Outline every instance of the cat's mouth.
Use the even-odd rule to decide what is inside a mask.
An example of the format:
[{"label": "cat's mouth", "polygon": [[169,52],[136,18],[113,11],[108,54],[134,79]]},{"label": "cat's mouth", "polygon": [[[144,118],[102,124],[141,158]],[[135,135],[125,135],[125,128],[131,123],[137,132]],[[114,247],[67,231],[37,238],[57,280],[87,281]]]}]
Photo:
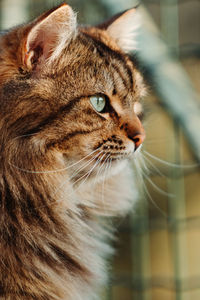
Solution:
[{"label": "cat's mouth", "polygon": [[98,159],[99,158],[94,159],[97,161],[99,160],[100,161],[101,164],[108,160],[112,162],[113,163],[118,161],[118,162],[124,159],[130,158],[133,154],[135,152],[131,151],[126,151],[122,152],[108,153],[105,153],[105,157],[103,153],[102,158],[101,157]]},{"label": "cat's mouth", "polygon": [[129,152],[122,152],[124,153],[118,152],[114,153],[104,152],[100,151],[95,155],[80,163],[76,165],[76,168],[74,168],[70,177],[70,179],[74,186],[80,185],[93,179],[98,182],[100,178],[107,178],[117,172],[117,170],[120,170],[122,165],[126,162],[129,157],[130,159],[131,153]]}]

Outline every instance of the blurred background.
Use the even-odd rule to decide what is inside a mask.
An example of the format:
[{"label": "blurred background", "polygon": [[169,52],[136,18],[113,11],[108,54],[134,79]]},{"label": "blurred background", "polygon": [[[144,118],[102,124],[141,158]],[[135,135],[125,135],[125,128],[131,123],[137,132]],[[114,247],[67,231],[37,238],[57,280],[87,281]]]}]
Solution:
[{"label": "blurred background", "polygon": [[[69,0],[68,3],[78,12],[78,19],[80,23],[95,24],[100,22],[114,14],[141,3],[140,10],[143,17],[143,22],[138,39],[139,49],[135,54],[149,86],[148,96],[144,99],[145,125],[147,136],[143,151],[143,160],[140,160],[140,174],[137,178],[140,191],[139,201],[134,210],[127,218],[116,222],[119,228],[118,239],[114,245],[117,249],[116,254],[112,261],[112,269],[110,273],[110,282],[102,293],[102,299],[111,300],[200,300],[200,171],[199,167],[200,159],[200,0],[144,0],[140,2],[132,0]],[[30,20],[51,7],[61,3],[61,1],[47,0],[0,0],[0,25],[2,30]]]}]

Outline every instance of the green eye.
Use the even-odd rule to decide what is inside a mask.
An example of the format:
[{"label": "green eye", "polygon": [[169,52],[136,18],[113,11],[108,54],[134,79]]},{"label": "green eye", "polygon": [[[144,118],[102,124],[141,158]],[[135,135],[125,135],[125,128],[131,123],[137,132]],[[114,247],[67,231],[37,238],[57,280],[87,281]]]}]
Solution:
[{"label": "green eye", "polygon": [[92,105],[97,112],[103,112],[104,109],[106,105],[106,96],[102,95],[95,95],[90,97],[90,101]]}]

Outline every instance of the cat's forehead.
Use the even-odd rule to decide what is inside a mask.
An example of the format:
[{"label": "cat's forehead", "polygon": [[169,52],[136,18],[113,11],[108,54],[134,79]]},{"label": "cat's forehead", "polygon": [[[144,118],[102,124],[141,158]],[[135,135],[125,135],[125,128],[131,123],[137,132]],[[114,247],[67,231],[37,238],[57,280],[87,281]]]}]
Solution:
[{"label": "cat's forehead", "polygon": [[140,97],[140,92],[143,89],[141,76],[129,56],[123,53],[111,38],[102,31],[100,30],[91,30],[82,29],[77,36],[76,40],[72,42],[72,43],[66,52],[66,58],[68,62],[65,70],[70,73],[70,78],[74,77],[79,81],[79,85],[83,84],[85,92],[88,88],[88,93],[102,92],[103,93],[109,92],[110,93],[119,95],[122,99],[127,97],[127,95],[135,95],[136,98]]}]

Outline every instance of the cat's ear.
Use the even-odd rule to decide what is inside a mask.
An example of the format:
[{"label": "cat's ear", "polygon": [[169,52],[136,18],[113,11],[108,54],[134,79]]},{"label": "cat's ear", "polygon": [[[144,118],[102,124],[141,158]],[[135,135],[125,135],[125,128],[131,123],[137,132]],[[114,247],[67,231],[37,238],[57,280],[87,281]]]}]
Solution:
[{"label": "cat's ear", "polygon": [[23,60],[25,65],[28,69],[32,69],[39,64],[46,63],[50,63],[57,58],[58,58],[62,51],[74,36],[75,36],[77,23],[76,22],[76,15],[70,6],[66,4],[62,4],[62,5],[48,12],[43,15],[34,23],[26,38],[25,45],[24,58]]},{"label": "cat's ear", "polygon": [[111,38],[113,38],[121,49],[126,52],[130,52],[133,51],[137,49],[137,45],[136,36],[138,35],[138,31],[141,25],[141,21],[140,14],[138,11],[138,8],[132,8],[115,16],[105,23],[99,26],[101,28],[107,31],[107,32]]}]

